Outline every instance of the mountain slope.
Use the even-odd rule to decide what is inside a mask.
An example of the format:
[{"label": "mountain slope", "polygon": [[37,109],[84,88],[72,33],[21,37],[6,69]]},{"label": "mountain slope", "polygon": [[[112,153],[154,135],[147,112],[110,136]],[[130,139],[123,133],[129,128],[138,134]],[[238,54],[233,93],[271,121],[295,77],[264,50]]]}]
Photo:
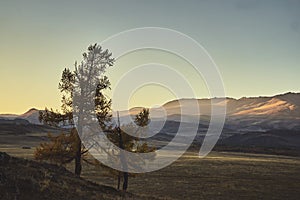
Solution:
[{"label": "mountain slope", "polygon": [[265,98],[263,98],[259,99],[264,101],[259,101],[258,102],[259,98],[254,99],[253,97],[252,100],[256,100],[256,102],[253,101],[249,103],[245,103],[245,99],[241,99],[239,100],[243,102],[243,106],[239,107],[235,111],[232,115],[260,115],[271,116],[269,115],[275,116],[296,117],[300,117],[300,94],[294,93],[286,93],[288,94],[278,95],[273,97]]},{"label": "mountain slope", "polygon": [[[77,177],[72,173],[65,169],[65,168],[50,164],[37,162],[9,156],[8,154],[0,152],[0,199],[6,200],[15,199],[33,199],[54,200],[52,199],[61,200],[69,199],[76,200],[83,200],[102,199],[106,200],[121,199],[141,199],[141,197],[128,193],[125,194],[111,187],[96,184],[92,182]],[[151,199],[144,196],[143,199]]]}]

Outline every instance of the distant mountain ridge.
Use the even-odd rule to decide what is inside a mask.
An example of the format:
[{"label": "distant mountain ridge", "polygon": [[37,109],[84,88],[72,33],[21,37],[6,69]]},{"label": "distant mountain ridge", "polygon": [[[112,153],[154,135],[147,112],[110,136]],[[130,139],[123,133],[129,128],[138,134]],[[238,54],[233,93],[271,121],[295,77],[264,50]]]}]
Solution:
[{"label": "distant mountain ridge", "polygon": [[[197,99],[182,99],[170,101],[159,107],[150,110],[150,114],[151,122],[149,127],[150,131],[156,133],[149,141],[158,146],[171,141],[178,131],[180,127],[187,136],[192,135],[197,131],[197,136],[193,139],[197,143],[202,143],[210,123],[212,105],[217,106],[227,106],[225,123],[219,140],[219,144],[229,148],[236,147],[240,148],[249,147],[287,148],[298,151],[300,147],[300,93],[287,93],[268,97],[244,97],[239,99],[229,98]],[[40,126],[39,117],[40,110],[33,108],[20,115],[5,114],[0,116],[0,135],[3,134],[7,137],[12,137],[8,134],[26,135],[28,133],[62,132],[60,129],[54,130],[47,126]],[[136,107],[129,110],[120,111],[120,122],[124,124],[132,122],[136,114],[142,110],[142,107]],[[116,113],[114,113],[113,123],[116,123]],[[181,109],[186,111],[185,115],[181,115]]]},{"label": "distant mountain ridge", "polygon": [[[282,114],[291,116],[300,117],[300,93],[293,93],[289,92],[284,94],[272,96],[273,97],[244,97],[239,99],[229,98],[198,99],[196,99],[198,101],[200,112],[195,114],[207,115],[211,114],[211,105],[220,106],[226,104],[227,110],[227,116],[246,115],[282,115]],[[178,114],[180,109],[182,108],[181,103],[188,106],[190,101],[195,101],[195,99],[179,99],[181,100],[174,100],[166,103],[162,106],[171,114]]]},{"label": "distant mountain ridge", "polygon": [[[207,122],[210,118],[212,105],[217,106],[222,106],[226,105],[226,126],[235,129],[243,129],[253,131],[262,130],[266,130],[274,128],[300,129],[300,93],[293,93],[291,92],[269,97],[244,97],[239,99],[229,98],[195,99],[185,99],[173,100],[164,104],[161,108],[156,108],[151,110],[150,115],[153,120],[164,120],[166,119],[174,121],[181,121],[181,110],[184,109],[189,113],[185,119],[189,122],[193,123],[199,121],[199,116]],[[33,108],[21,115],[5,114],[0,114],[0,119],[18,119],[16,118],[24,119],[33,124],[41,124],[38,119],[40,110]],[[134,107],[127,111],[120,111],[121,121],[127,123],[126,116],[128,121],[128,115],[136,115],[143,107]],[[197,100],[198,105],[194,104]]]},{"label": "distant mountain ridge", "polygon": [[26,112],[20,115],[12,114],[0,114],[0,120],[2,119],[11,120],[20,119],[27,120],[29,123],[34,124],[41,124],[41,122],[39,120],[39,110],[35,108],[31,108]]},{"label": "distant mountain ridge", "polygon": [[[226,117],[225,128],[244,132],[251,131],[262,131],[274,129],[279,129],[300,130],[300,93],[294,93],[291,92],[283,94],[267,97],[244,97],[239,99],[229,98],[195,99],[184,99],[174,100],[166,103],[161,107],[165,112],[165,116],[159,116],[153,115],[151,116],[157,120],[167,117],[168,120],[178,121],[178,122],[182,120],[181,116],[181,111],[184,110],[190,114],[185,117],[186,121],[185,122],[197,123],[199,120],[199,116],[204,123],[209,123],[212,105],[217,107],[226,105]],[[133,108],[128,111],[132,115],[137,114],[140,109],[136,108]],[[128,112],[122,111],[123,116]]]}]

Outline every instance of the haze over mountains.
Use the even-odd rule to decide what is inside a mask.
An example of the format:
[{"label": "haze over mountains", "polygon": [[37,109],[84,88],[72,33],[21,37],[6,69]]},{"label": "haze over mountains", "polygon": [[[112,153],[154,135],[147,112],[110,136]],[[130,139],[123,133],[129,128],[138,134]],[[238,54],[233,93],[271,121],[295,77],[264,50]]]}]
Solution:
[{"label": "haze over mountains", "polygon": [[[284,154],[288,151],[288,155],[296,155],[300,148],[300,93],[287,93],[270,97],[255,97],[236,99],[230,98],[220,99],[222,98],[208,99],[183,99],[171,101],[163,105],[161,108],[153,109],[151,120],[150,129],[158,134],[154,136],[154,139],[160,141],[171,141],[174,136],[177,132],[180,125],[187,133],[198,125],[198,130],[194,142],[201,144],[207,132],[210,120],[211,110],[212,105],[217,106],[227,106],[226,115],[226,119],[224,127],[217,146],[224,146],[231,149],[233,147],[240,151],[239,147],[255,152],[262,152],[266,153],[266,148],[271,148],[271,153],[274,153],[274,149],[284,149]],[[132,115],[137,114],[141,108],[133,108],[128,112]],[[121,112],[121,121],[128,120],[127,112]],[[182,120],[181,110],[191,113]],[[199,104],[195,105],[195,100]]]},{"label": "haze over mountains", "polygon": [[[199,116],[200,118],[200,123],[206,124],[209,123],[212,105],[217,106],[222,106],[226,105],[226,123],[225,127],[241,131],[279,129],[283,129],[300,130],[300,93],[287,93],[270,97],[250,97],[248,98],[244,97],[240,99],[229,98],[221,99],[223,98],[207,99],[186,99],[174,100],[166,103],[159,108],[155,108],[150,110],[151,119],[155,121],[165,121],[166,119],[170,121],[176,121],[178,122],[182,120],[181,115],[183,110],[189,115],[184,118],[186,123],[194,123],[199,122]],[[25,120],[32,124],[41,124],[38,119],[39,114],[39,110],[32,108],[25,113],[20,115],[8,114],[0,114],[0,120],[24,119]],[[120,114],[122,123],[127,123],[128,115],[134,116],[143,108],[139,107],[136,107],[126,111],[121,111]]]},{"label": "haze over mountains", "polygon": [[[149,142],[153,141],[157,145],[163,145],[167,142],[171,141],[181,127],[187,137],[197,134],[194,140],[197,143],[202,143],[209,126],[212,105],[222,107],[227,105],[225,124],[221,136],[219,140],[219,144],[225,145],[233,147],[240,146],[262,146],[264,147],[296,149],[296,153],[300,147],[300,93],[288,93],[269,97],[255,97],[236,99],[230,98],[198,99],[183,99],[171,101],[159,107],[150,110],[151,120],[149,127],[153,137],[149,138]],[[42,125],[38,120],[39,110],[33,108],[21,115],[5,114],[0,115],[0,130],[1,142],[7,143],[18,140],[10,134],[23,135],[22,141],[28,141],[28,145],[31,144],[32,137],[28,135],[35,133],[36,141],[40,141],[45,140],[45,133],[52,132],[60,134],[61,130]],[[124,124],[132,122],[136,114],[141,111],[142,107],[136,107],[126,111],[120,111],[120,121]],[[181,115],[181,110],[185,110],[185,116]],[[42,134],[44,138],[37,138]]]},{"label": "haze over mountains", "polygon": [[[199,115],[200,117],[200,123],[208,124],[210,119],[212,105],[217,106],[222,106],[226,105],[226,119],[225,128],[228,128],[239,131],[261,131],[273,129],[283,129],[300,130],[300,93],[288,93],[269,97],[250,97],[248,98],[244,97],[240,99],[229,98],[201,99],[183,99],[171,101],[165,104],[161,108],[153,109],[152,112],[152,119],[157,120],[162,120],[162,117],[172,121],[181,121],[181,111],[184,110],[190,115],[185,118],[187,123],[194,123],[199,121]],[[138,114],[141,108],[132,108],[129,112],[132,115]],[[123,118],[128,112],[124,111],[120,113]]]}]

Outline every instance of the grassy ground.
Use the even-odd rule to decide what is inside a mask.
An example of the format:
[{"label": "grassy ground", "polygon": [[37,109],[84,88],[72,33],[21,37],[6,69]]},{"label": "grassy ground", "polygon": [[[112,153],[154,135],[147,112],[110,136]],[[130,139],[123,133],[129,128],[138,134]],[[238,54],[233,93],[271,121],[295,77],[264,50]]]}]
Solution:
[{"label": "grassy ground", "polygon": [[[137,176],[130,179],[129,191],[141,194],[154,195],[158,197],[167,197],[171,199],[299,199],[300,193],[300,159],[291,157],[282,157],[266,155],[261,155],[237,153],[218,153],[214,152],[204,159],[199,159],[196,153],[188,153],[170,166],[162,170]],[[116,186],[116,181],[109,178],[96,178],[102,172],[90,170],[84,171],[83,176],[88,179],[104,184],[112,186]]]},{"label": "grassy ground", "polygon": [[[213,152],[207,157],[203,159],[199,159],[196,153],[189,152],[173,164],[161,170],[136,176],[129,179],[129,192],[145,195],[149,195],[169,199],[299,199],[300,193],[300,157],[295,157],[277,156],[258,154],[232,153]],[[110,177],[106,170],[96,169],[92,167],[83,166],[83,170],[82,177],[101,184],[115,187],[117,183],[115,178]],[[0,151],[5,151],[17,156],[30,158],[32,150],[16,149],[7,147],[4,149],[0,147]],[[71,171],[74,166],[67,166]]]}]

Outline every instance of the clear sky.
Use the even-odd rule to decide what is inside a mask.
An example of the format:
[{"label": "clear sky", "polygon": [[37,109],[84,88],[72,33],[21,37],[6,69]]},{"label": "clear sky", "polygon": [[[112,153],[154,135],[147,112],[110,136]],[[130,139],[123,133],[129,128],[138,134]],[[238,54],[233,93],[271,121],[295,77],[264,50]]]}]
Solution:
[{"label": "clear sky", "polygon": [[[172,29],[185,33],[199,42],[210,54],[218,65],[224,81],[227,96],[238,98],[245,96],[273,95],[290,91],[299,92],[300,78],[300,0],[226,0],[194,0],[181,1],[171,0],[155,0],[83,1],[31,1],[0,0],[0,113],[22,113],[32,107],[43,109],[45,106],[59,108],[60,104],[60,95],[57,87],[61,72],[66,67],[72,67],[75,60],[80,61],[81,55],[89,44],[99,42],[114,34],[129,29],[148,26],[163,27]],[[130,106],[148,106],[152,104],[160,104],[172,99],[172,94],[160,88],[150,87],[145,87],[144,91],[137,91],[130,101]],[[144,51],[144,55],[136,55],[141,60],[155,57],[153,53],[147,56]],[[153,94],[160,93],[154,98],[144,98],[145,92]],[[176,62],[167,55],[165,59],[180,66],[180,61]],[[207,97],[206,92],[198,92],[198,98]],[[115,77],[111,77],[113,83]]]}]

